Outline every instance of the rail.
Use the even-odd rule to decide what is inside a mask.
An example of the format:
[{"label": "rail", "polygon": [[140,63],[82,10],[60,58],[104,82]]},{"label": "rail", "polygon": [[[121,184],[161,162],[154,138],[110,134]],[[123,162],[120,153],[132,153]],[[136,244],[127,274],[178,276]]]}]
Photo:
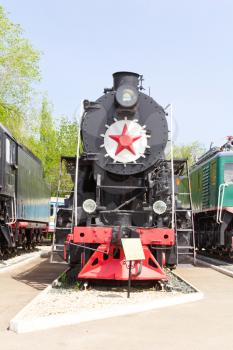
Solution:
[{"label": "rail", "polygon": [[[80,141],[81,135],[81,131],[82,121],[84,118],[86,111],[85,113],[84,105],[84,101],[81,101],[80,112],[80,118],[78,132],[78,133],[77,152],[75,153],[77,154],[76,159],[75,177],[74,192],[74,225],[77,226],[78,221],[77,214],[78,200],[77,196],[78,188],[78,179],[79,165],[80,149],[81,139]],[[72,221],[73,223],[73,220]]]},{"label": "rail", "polygon": [[172,227],[174,230],[175,226],[175,190],[174,167],[174,163],[173,144],[173,108],[172,104],[169,104],[164,108],[165,112],[168,108],[170,111],[170,143],[171,147],[170,151],[171,159],[171,176],[172,194]]}]

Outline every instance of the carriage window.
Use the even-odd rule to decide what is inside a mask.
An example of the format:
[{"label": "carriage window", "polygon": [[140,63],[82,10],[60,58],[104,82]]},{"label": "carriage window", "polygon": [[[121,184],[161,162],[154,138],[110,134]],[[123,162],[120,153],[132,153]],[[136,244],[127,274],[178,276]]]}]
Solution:
[{"label": "carriage window", "polygon": [[9,165],[11,162],[11,151],[10,142],[8,138],[6,138],[6,161]]},{"label": "carriage window", "polygon": [[233,182],[233,163],[225,163],[224,168],[224,182],[229,183],[229,182]]},{"label": "carriage window", "polygon": [[54,205],[52,204],[50,204],[50,216],[53,216],[54,212]]},{"label": "carriage window", "polygon": [[12,148],[11,157],[11,162],[14,164],[16,161],[16,147],[15,143],[12,143],[12,147],[10,148]]}]

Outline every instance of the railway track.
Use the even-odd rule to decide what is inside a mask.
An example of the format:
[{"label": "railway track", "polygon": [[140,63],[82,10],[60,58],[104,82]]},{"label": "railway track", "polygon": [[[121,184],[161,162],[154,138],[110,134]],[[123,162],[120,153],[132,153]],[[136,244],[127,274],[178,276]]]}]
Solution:
[{"label": "railway track", "polygon": [[196,260],[198,264],[201,264],[205,266],[210,267],[217,271],[226,275],[230,277],[233,277],[233,264],[232,260],[229,259],[231,258],[222,258],[224,257],[219,258],[207,255],[208,254],[202,254],[198,253],[196,256]]},{"label": "railway track", "polygon": [[9,249],[7,249],[4,251],[3,252],[0,248],[0,265],[9,260],[10,259],[17,257],[24,254],[28,254],[41,250],[42,247],[47,246],[51,246],[51,240],[49,239],[43,239],[42,241],[38,242],[35,244],[27,246],[21,246]]},{"label": "railway track", "polygon": [[42,245],[38,247],[29,251],[24,251],[22,250],[20,254],[11,257],[6,260],[0,260],[0,273],[2,272],[6,272],[7,270],[11,270],[28,262],[31,260],[41,257],[47,257],[45,256],[49,254],[50,247],[46,245],[44,246]]}]

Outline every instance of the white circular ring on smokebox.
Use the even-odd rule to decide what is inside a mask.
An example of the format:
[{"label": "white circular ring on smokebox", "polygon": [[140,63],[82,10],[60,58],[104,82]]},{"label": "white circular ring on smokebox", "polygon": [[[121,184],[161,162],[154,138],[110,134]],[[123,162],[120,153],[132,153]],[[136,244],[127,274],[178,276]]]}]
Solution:
[{"label": "white circular ring on smokebox", "polygon": [[[134,162],[140,158],[144,153],[148,144],[147,140],[146,131],[140,124],[134,121],[128,120],[119,120],[110,125],[105,134],[104,139],[104,146],[108,155],[115,161],[121,163],[125,164],[127,163]],[[135,155],[130,152],[129,150],[125,149],[118,154],[115,154],[117,147],[117,142],[111,139],[109,135],[121,135],[125,124],[127,125],[129,135],[137,136],[141,136],[141,138],[135,141],[133,145],[135,151]]]}]

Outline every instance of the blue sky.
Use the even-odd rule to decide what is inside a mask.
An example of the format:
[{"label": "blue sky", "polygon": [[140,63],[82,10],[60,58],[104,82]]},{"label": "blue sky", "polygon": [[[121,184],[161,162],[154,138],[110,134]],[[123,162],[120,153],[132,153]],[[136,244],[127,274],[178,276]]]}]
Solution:
[{"label": "blue sky", "polygon": [[198,140],[207,145],[212,141],[222,144],[225,136],[233,133],[233,0],[219,0],[166,0],[161,1],[153,0],[84,0],[42,0],[38,1],[22,0],[2,0],[1,3],[9,13],[10,18],[23,27],[25,36],[42,52],[41,64],[42,80],[38,87],[41,91],[46,91],[57,115],[73,115],[83,97],[94,101],[102,94],[103,88],[112,86],[112,73],[119,70],[133,71],[145,75],[144,87],[151,90],[151,94],[157,102],[164,106],[172,101],[174,108],[174,115],[177,126],[176,138],[178,143],[186,143]]}]

